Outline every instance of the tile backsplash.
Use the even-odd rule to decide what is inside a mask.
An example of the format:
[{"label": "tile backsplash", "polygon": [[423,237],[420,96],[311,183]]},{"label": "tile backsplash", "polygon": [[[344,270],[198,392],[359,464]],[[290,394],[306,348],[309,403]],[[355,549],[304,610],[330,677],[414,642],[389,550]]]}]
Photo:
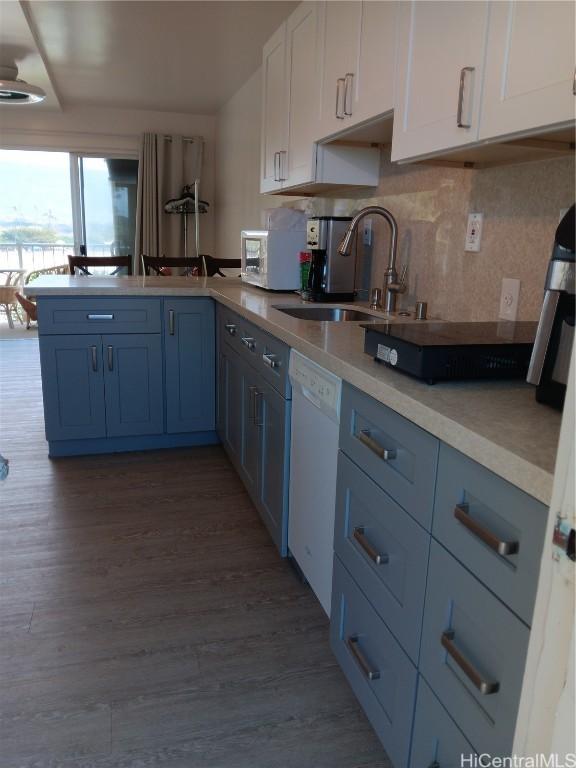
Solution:
[{"label": "tile backsplash", "polygon": [[[449,320],[496,320],[498,315],[502,278],[511,277],[521,280],[518,320],[535,320],[539,317],[545,274],[560,213],[574,202],[574,159],[570,157],[479,170],[427,165],[391,165],[388,153],[384,149],[379,184],[368,197],[365,190],[341,190],[329,196],[304,199],[285,204],[303,209],[310,215],[350,215],[368,204],[382,205],[392,212],[398,223],[398,267],[408,263],[408,292],[401,297],[400,304],[405,307],[414,306],[416,301],[428,301],[429,315]],[[389,231],[381,217],[373,217],[373,247],[360,254],[358,274],[365,274],[368,267],[370,286],[381,286],[388,257]],[[467,217],[471,211],[485,214],[480,253],[466,253],[464,248]],[[362,267],[362,259],[371,256],[370,261]]]}]

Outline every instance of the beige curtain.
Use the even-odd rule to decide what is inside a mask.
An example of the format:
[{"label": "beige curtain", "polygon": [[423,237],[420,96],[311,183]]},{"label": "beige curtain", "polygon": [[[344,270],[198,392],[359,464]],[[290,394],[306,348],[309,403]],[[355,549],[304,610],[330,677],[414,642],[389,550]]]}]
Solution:
[{"label": "beige curtain", "polygon": [[[203,141],[201,137],[185,138],[181,136],[167,136],[163,134],[143,133],[139,157],[136,223],[135,273],[139,271],[141,254],[152,256],[183,256],[183,215],[165,213],[164,206],[167,201],[181,196],[182,189],[185,184],[193,184],[195,179],[201,179],[203,148]],[[194,220],[192,216],[188,219],[189,243],[193,240]]]}]

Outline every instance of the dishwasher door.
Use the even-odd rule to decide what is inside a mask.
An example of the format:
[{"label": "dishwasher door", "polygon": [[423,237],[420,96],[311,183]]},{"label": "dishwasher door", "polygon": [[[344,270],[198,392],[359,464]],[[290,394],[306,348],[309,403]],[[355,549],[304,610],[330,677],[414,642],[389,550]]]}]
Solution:
[{"label": "dishwasher door", "polygon": [[291,350],[289,371],[292,390],[288,547],[328,616],[330,616],[337,467],[341,389],[340,379],[298,353]]}]

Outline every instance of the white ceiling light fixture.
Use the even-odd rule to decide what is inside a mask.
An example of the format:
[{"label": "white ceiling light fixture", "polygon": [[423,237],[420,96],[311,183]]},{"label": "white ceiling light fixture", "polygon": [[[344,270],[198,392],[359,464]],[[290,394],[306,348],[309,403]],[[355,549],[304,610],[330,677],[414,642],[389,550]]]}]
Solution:
[{"label": "white ceiling light fixture", "polygon": [[18,69],[16,65],[12,64],[6,65],[0,64],[0,104],[29,104],[41,102],[46,96],[45,90],[37,86],[31,85],[18,78]]}]

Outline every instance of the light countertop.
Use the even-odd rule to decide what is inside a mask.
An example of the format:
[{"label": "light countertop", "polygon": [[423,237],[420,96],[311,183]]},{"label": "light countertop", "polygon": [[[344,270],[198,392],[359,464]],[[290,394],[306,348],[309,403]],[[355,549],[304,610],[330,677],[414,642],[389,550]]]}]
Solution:
[{"label": "light countertop", "polygon": [[534,388],[521,381],[440,382],[432,386],[380,365],[363,352],[364,332],[357,322],[321,322],[294,318],[275,309],[276,305],[303,304],[297,295],[269,293],[231,278],[129,277],[85,277],[46,275],[25,287],[26,294],[36,296],[144,296],[209,296],[249,319],[313,360],[515,485],[546,504],[550,502],[555,459],[562,414],[535,401]]}]

